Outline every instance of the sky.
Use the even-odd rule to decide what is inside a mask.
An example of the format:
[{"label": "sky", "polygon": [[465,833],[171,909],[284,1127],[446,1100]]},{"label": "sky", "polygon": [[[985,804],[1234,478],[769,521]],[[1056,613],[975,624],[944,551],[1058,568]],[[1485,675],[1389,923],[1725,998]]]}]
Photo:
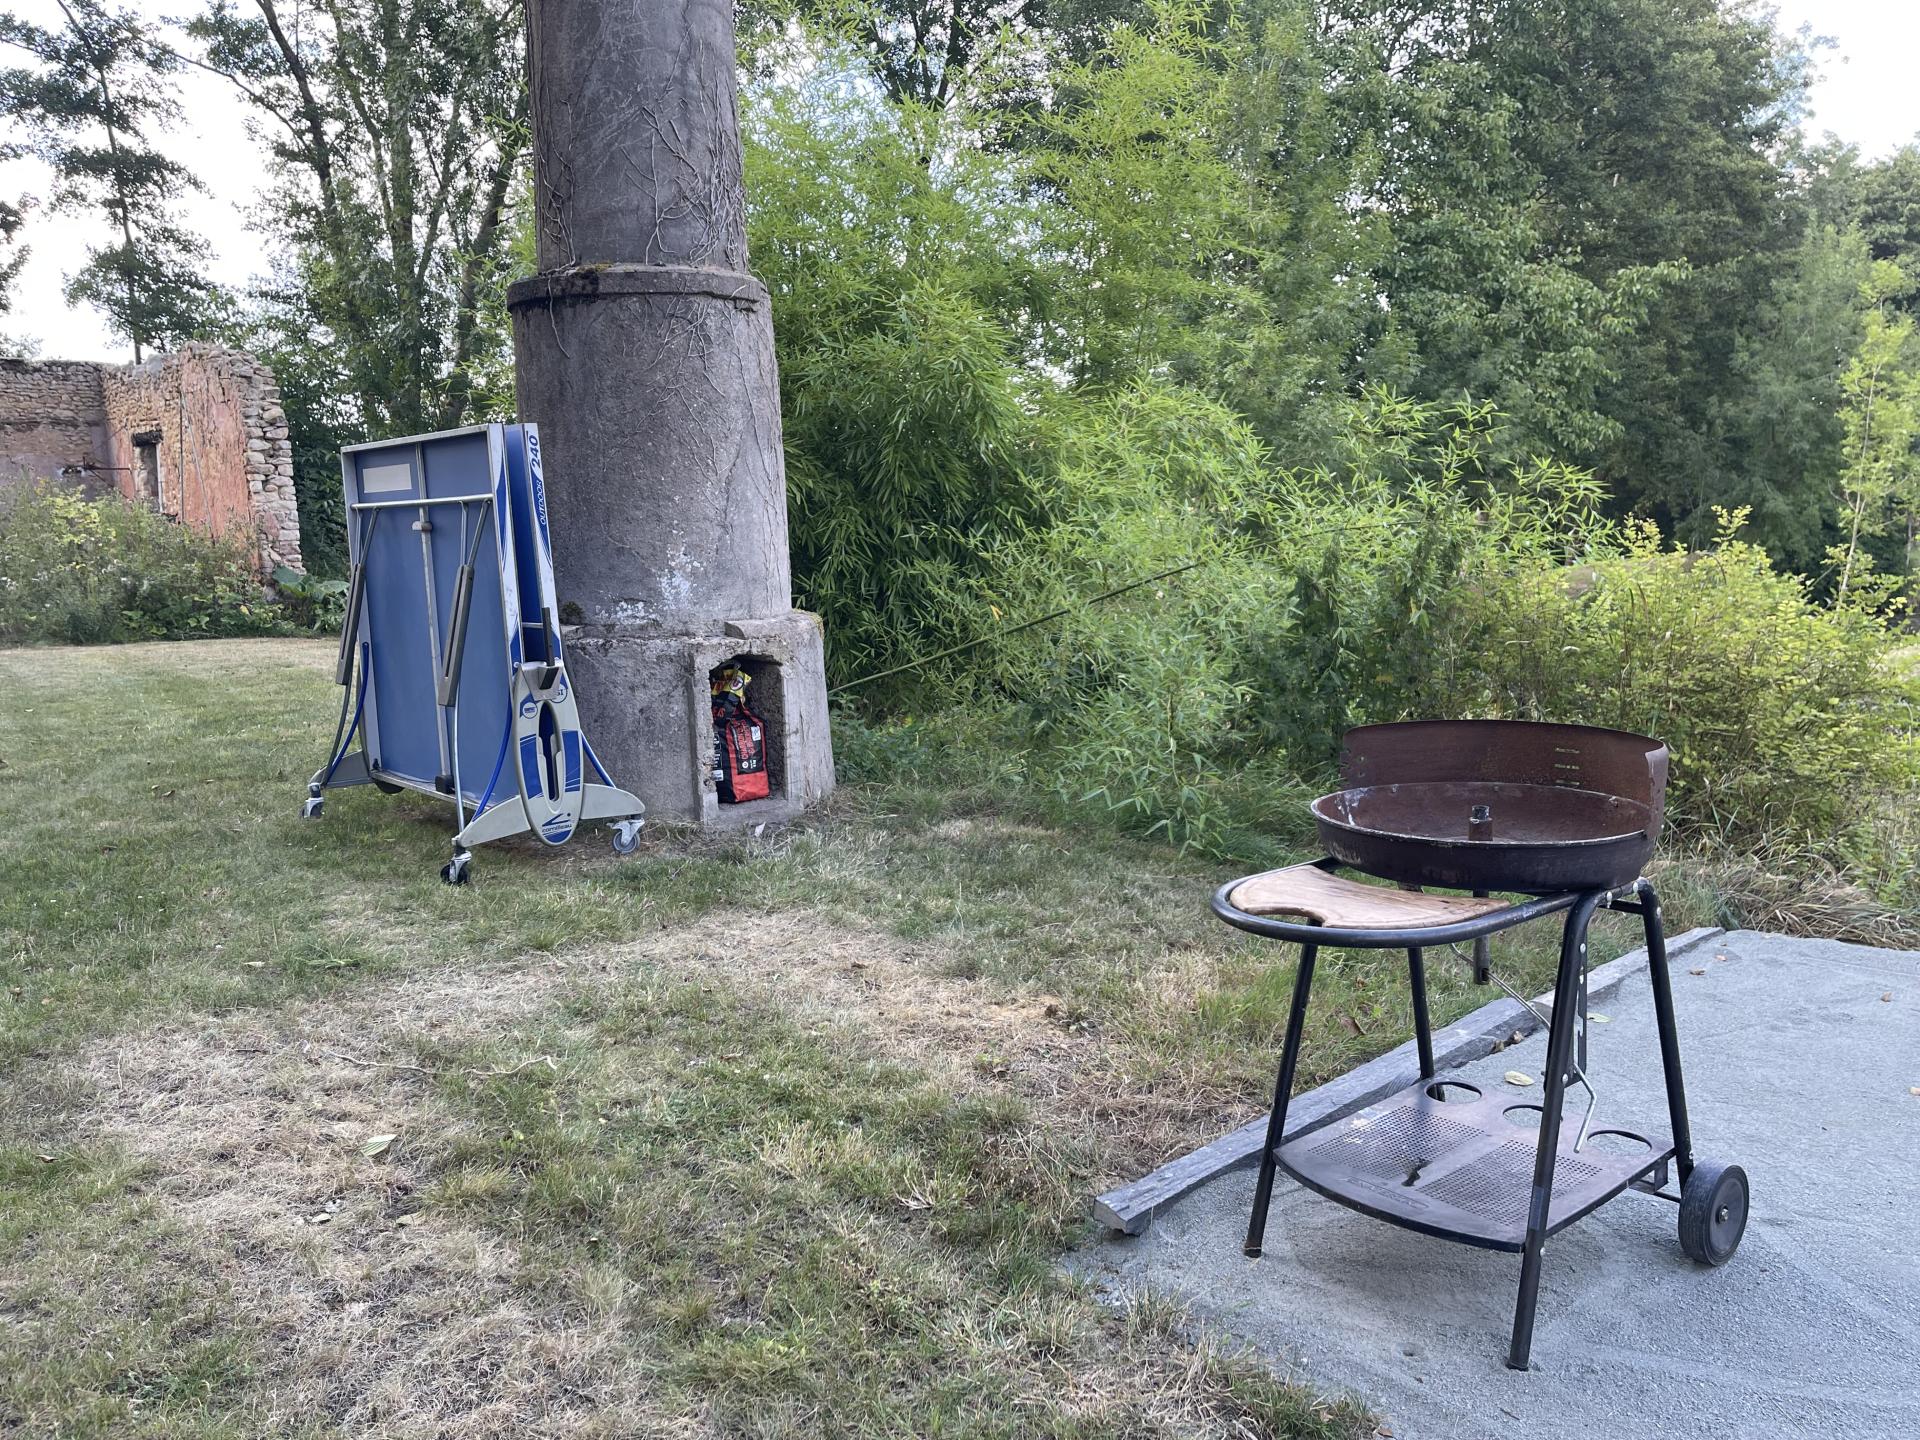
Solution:
[{"label": "sky", "polygon": [[[1790,32],[1806,24],[1838,44],[1820,55],[1820,74],[1812,92],[1811,132],[1833,132],[1872,158],[1888,153],[1920,134],[1920,86],[1915,83],[1912,60],[1920,53],[1920,4],[1912,0],[1776,0],[1780,26]],[[181,159],[206,183],[209,193],[188,196],[184,216],[213,246],[215,279],[239,286],[267,268],[263,238],[247,226],[245,214],[257,204],[263,154],[248,132],[249,113],[223,81],[202,72],[187,71],[178,78],[184,123],[162,148]],[[0,333],[38,340],[43,358],[128,359],[130,350],[109,338],[98,316],[88,307],[69,308],[62,297],[63,279],[97,237],[97,223],[84,218],[50,216],[37,208],[23,233],[32,254],[17,282],[13,311],[0,319]],[[35,160],[0,161],[0,195],[46,195],[47,169]],[[56,0],[11,0],[7,7],[23,18],[51,27],[61,19]],[[157,17],[181,12],[180,0],[129,0],[130,8]]]}]

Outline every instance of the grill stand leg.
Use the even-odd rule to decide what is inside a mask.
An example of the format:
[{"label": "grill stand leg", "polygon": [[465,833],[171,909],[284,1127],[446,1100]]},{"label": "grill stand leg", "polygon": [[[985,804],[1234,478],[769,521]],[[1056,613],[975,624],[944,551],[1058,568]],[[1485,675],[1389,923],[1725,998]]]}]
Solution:
[{"label": "grill stand leg", "polygon": [[1409,948],[1408,952],[1414,1028],[1421,1075],[1423,1079],[1432,1080],[1436,1074],[1433,1052],[1423,952],[1420,948]]},{"label": "grill stand leg", "polygon": [[1299,958],[1292,999],[1253,1204],[1243,1250],[1247,1256],[1257,1258],[1262,1252],[1265,1228],[1277,1166],[1277,1151],[1284,1137],[1286,1116],[1294,1079],[1318,946],[1303,944]]},{"label": "grill stand leg", "polygon": [[1689,1121],[1680,1058],[1662,915],[1658,896],[1649,881],[1640,881],[1643,926],[1649,961],[1649,975],[1654,1001],[1664,1077],[1679,1181],[1683,1188],[1694,1167]]},{"label": "grill stand leg", "polygon": [[1517,1370],[1528,1370],[1544,1243],[1547,1231],[1561,1120],[1579,1006],[1576,1001],[1585,966],[1588,923],[1605,891],[1584,895],[1567,916],[1554,995],[1545,1070],[1543,1103],[1518,1297],[1516,1303],[1508,1366]]}]

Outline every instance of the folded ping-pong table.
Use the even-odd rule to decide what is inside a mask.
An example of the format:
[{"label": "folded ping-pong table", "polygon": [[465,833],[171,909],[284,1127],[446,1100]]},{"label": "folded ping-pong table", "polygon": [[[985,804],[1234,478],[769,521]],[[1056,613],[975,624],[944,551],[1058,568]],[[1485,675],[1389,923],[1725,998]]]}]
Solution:
[{"label": "folded ping-pong table", "polygon": [[335,680],[344,691],[330,759],[310,782],[301,814],[320,818],[325,790],[369,783],[389,793],[410,790],[452,799],[458,822],[451,859],[440,872],[449,884],[466,883],[473,845],[527,832],[559,846],[588,821],[611,821],[613,848],[624,855],[636,849],[645,806],[614,784],[580,729],[559,626],[537,426],[496,423],[348,447],[340,453],[352,565]]}]

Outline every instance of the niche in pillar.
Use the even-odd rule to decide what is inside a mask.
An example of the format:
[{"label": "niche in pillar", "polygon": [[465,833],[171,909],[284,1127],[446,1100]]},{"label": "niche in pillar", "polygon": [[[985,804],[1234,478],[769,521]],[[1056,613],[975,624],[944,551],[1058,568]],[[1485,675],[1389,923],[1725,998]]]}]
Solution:
[{"label": "niche in pillar", "polygon": [[[776,659],[762,654],[740,653],[726,658],[707,672],[708,688],[722,684],[725,672],[733,668],[749,676],[743,705],[758,720],[764,748],[764,761],[768,782],[768,796],[764,799],[733,802],[722,798],[718,773],[709,775],[712,802],[723,812],[741,812],[776,807],[784,809],[791,798],[787,782],[786,750],[789,726],[786,707],[784,666]],[[712,710],[709,706],[701,739],[701,754],[713,754],[715,771],[724,763],[717,748]]]}]

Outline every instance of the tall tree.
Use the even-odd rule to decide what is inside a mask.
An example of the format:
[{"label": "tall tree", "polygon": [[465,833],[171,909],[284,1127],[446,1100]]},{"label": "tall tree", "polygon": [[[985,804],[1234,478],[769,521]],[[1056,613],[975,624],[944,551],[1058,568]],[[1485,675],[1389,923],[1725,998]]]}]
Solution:
[{"label": "tall tree", "polygon": [[56,211],[100,215],[113,242],[88,248],[86,262],[66,280],[67,299],[91,304],[104,314],[113,333],[130,342],[137,361],[150,347],[164,348],[205,328],[217,303],[217,289],[204,277],[207,244],[179,221],[177,206],[183,190],[203,187],[189,169],[154,148],[154,134],[179,118],[169,79],[181,62],[134,12],[111,10],[97,0],[57,0],[66,23],[51,30],[9,13],[0,16],[0,41],[32,57],[33,64],[0,69],[0,109],[21,124],[31,150],[51,166],[56,181],[49,204]]},{"label": "tall tree", "polygon": [[[6,315],[12,308],[14,283],[29,257],[28,248],[19,243],[19,234],[25,223],[27,205],[24,196],[20,202],[0,201],[0,315]],[[0,146],[0,161],[9,158],[16,147]]]},{"label": "tall tree", "polygon": [[1856,300],[1868,273],[1867,245],[1856,229],[1811,224],[1786,271],[1740,331],[1732,364],[1732,388],[1720,409],[1730,460],[1724,474],[1704,477],[1674,495],[1675,508],[1686,513],[1741,509],[1750,515],[1744,537],[1766,548],[1777,561],[1810,573],[1818,563],[1832,533],[1843,434],[1841,378],[1862,341],[1863,316]]},{"label": "tall tree", "polygon": [[1370,39],[1374,81],[1350,86],[1351,103],[1370,107],[1384,160],[1372,199],[1395,223],[1395,246],[1383,270],[1389,300],[1368,368],[1427,396],[1486,396],[1517,420],[1513,443],[1555,451],[1599,467],[1621,499],[1679,525],[1694,519],[1690,486],[1714,490],[1732,471],[1719,411],[1738,384],[1733,365],[1740,330],[1790,263],[1797,233],[1778,158],[1804,78],[1802,58],[1755,6],[1697,0],[1327,0],[1334,25]]},{"label": "tall tree", "polygon": [[1893,261],[1876,261],[1859,294],[1866,325],[1860,348],[1842,377],[1843,466],[1840,475],[1845,538],[1836,593],[1844,601],[1852,583],[1863,538],[1883,531],[1891,520],[1903,520],[1910,546],[1920,508],[1920,458],[1915,455],[1915,441],[1920,438],[1920,354],[1916,353],[1915,320],[1894,305],[1913,289],[1911,281]]},{"label": "tall tree", "polygon": [[1920,145],[1909,144],[1882,160],[1860,167],[1858,178],[1857,220],[1875,260],[1889,260],[1905,265],[1920,259]]},{"label": "tall tree", "polygon": [[492,293],[505,277],[516,183],[525,150],[526,107],[519,0],[328,0],[290,25],[275,0],[216,0],[187,27],[204,48],[204,64],[230,78],[255,108],[278,170],[269,203],[289,228],[312,313],[338,347],[346,382],[368,428],[399,432],[455,424],[505,398],[476,392],[486,377],[500,375],[496,354],[504,342]]},{"label": "tall tree", "polygon": [[1039,252],[1057,266],[1046,309],[1052,359],[1081,385],[1108,389],[1146,378],[1173,379],[1234,408],[1285,459],[1307,459],[1348,384],[1357,340],[1380,300],[1372,275],[1388,232],[1375,215],[1356,212],[1351,199],[1369,182],[1370,146],[1350,126],[1338,98],[1339,42],[1322,37],[1311,0],[1270,0],[1258,22],[1218,18],[1202,0],[1148,0],[1138,20],[1115,23],[1096,57],[1055,64],[1047,109],[1008,124],[1042,199]]}]

